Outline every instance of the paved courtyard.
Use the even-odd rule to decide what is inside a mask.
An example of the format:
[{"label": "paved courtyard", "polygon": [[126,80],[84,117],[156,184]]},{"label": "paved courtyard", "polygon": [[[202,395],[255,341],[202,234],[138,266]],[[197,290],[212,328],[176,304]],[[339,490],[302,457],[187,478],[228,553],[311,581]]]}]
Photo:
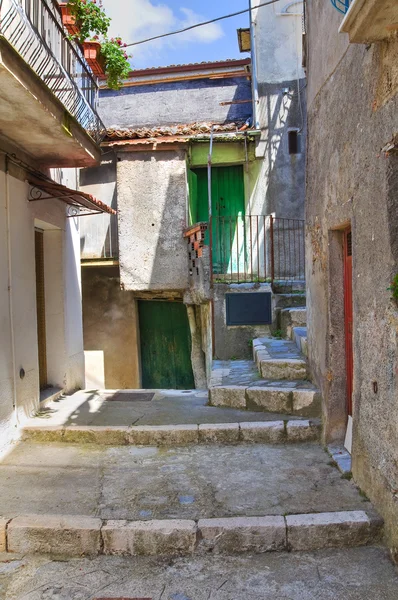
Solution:
[{"label": "paved courtyard", "polygon": [[12,557],[0,554],[0,600],[94,600],[98,598],[131,600],[141,598],[152,600],[396,600],[398,596],[398,572],[391,562],[385,549],[370,547],[342,550],[325,550],[312,553],[281,553],[240,556],[207,556],[195,558],[164,559],[107,557],[100,557],[94,560],[80,559],[65,561],[54,561],[49,557]]},{"label": "paved courtyard", "polygon": [[108,519],[144,520],[149,519],[191,519],[242,516],[254,516],[361,510],[371,510],[371,505],[359,492],[353,482],[342,479],[340,472],[331,463],[329,455],[316,443],[281,445],[256,444],[197,446],[174,448],[137,447],[133,446],[108,447],[54,443],[32,443],[18,443],[0,465],[0,500],[1,514],[8,518],[18,515],[35,514],[39,515],[56,514],[93,516]]},{"label": "paved courtyard", "polygon": [[[227,423],[269,421],[293,419],[297,417],[272,413],[250,411],[208,406],[208,392],[199,390],[187,391],[172,391],[158,390],[151,393],[147,390],[143,391],[134,390],[130,391],[112,391],[102,392],[94,390],[78,392],[72,396],[65,396],[43,408],[35,417],[27,421],[25,425],[48,426],[64,425],[69,426],[136,426],[147,425],[151,426],[166,425],[220,423]],[[146,399],[141,399],[144,392]]]}]

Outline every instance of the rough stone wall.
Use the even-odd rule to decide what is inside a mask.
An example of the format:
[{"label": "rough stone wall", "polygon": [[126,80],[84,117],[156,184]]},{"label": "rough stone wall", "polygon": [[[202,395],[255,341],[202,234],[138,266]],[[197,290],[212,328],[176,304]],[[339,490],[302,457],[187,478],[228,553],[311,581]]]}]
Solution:
[{"label": "rough stone wall", "polygon": [[[380,150],[391,138],[397,127],[398,101],[397,64],[391,76],[389,93],[380,103],[381,83],[385,78],[385,67],[397,50],[398,40],[370,45],[346,45],[346,52],[338,32],[338,20],[332,5],[311,0],[308,4],[309,48],[309,88],[311,92],[308,116],[309,136],[307,180],[307,255],[309,360],[316,381],[322,390],[324,402],[324,429],[326,441],[343,440],[346,423],[346,395],[342,233],[344,227],[351,223],[353,244],[354,373],[353,418],[353,474],[355,480],[367,494],[385,518],[389,544],[398,553],[398,505],[396,499],[398,484],[398,393],[397,384],[398,362],[398,310],[387,289],[398,268],[398,156],[385,157]],[[329,51],[334,60],[329,63],[330,70],[326,72],[322,56]],[[320,43],[327,45],[323,52],[319,52]]]},{"label": "rough stone wall", "polygon": [[99,112],[102,119],[107,127],[132,128],[145,126],[154,127],[199,122],[208,122],[222,123],[226,121],[245,121],[252,113],[252,102],[222,106],[219,103],[241,100],[248,100],[252,98],[250,80],[244,77],[220,79],[204,79],[189,81],[184,81],[127,87],[117,92],[110,90],[102,90],[100,95]]},{"label": "rough stone wall", "polygon": [[[85,267],[82,271],[83,295],[83,316],[85,351],[95,351],[101,353],[97,355],[96,360],[102,363],[95,365],[90,359],[91,367],[104,372],[106,389],[135,389],[140,387],[140,375],[138,322],[136,302],[132,293],[121,291],[117,267]],[[87,373],[88,378],[94,379],[93,373]]]},{"label": "rough stone wall", "polygon": [[167,291],[184,290],[189,287],[188,257],[186,241],[183,237],[183,232],[187,225],[187,182],[185,152],[179,151],[165,151],[163,152],[125,153],[118,156],[117,182],[119,234],[120,276],[122,288],[128,291]]}]

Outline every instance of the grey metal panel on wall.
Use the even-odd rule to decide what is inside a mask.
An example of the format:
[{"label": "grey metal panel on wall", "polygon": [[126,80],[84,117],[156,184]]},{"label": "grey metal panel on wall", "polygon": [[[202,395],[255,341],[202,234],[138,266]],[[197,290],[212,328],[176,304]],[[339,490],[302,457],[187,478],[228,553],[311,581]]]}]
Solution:
[{"label": "grey metal panel on wall", "polygon": [[245,293],[235,294],[231,293],[226,295],[226,325],[231,326],[264,325],[272,324],[272,293]]}]

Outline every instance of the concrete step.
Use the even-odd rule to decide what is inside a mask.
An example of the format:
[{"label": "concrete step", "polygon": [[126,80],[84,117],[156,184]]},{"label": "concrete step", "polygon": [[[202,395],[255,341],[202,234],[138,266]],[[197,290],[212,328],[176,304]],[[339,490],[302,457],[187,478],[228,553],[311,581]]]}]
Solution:
[{"label": "concrete step", "polygon": [[263,379],[278,380],[306,380],[308,376],[306,361],[294,342],[286,340],[281,340],[269,338],[259,338],[253,341],[253,356],[259,372]]},{"label": "concrete step", "polygon": [[28,554],[49,554],[55,557],[72,557],[108,555],[125,556],[184,556],[207,553],[224,554],[308,551],[330,548],[349,548],[378,543],[382,537],[383,521],[372,511],[358,510],[341,512],[249,517],[232,517],[192,520],[172,519],[141,521],[107,520],[79,515],[31,515],[5,519],[0,533],[4,546],[9,553]]},{"label": "concrete step", "polygon": [[293,327],[292,333],[293,337],[293,341],[296,343],[297,347],[305,357],[308,357],[307,331],[307,327]]},{"label": "concrete step", "polygon": [[[65,426],[61,425],[53,426],[27,425],[21,430],[22,440],[28,442],[49,443],[58,442],[68,444],[91,444],[109,446],[121,446],[130,445],[160,447],[174,447],[204,444],[268,443],[310,442],[319,440],[321,432],[321,424],[319,419],[303,420],[296,419],[286,420],[279,420],[253,421],[234,423],[209,423],[197,425],[133,426],[129,427],[117,426]],[[217,402],[217,388],[213,388],[214,401]]]},{"label": "concrete step", "polygon": [[280,309],[281,310],[286,308],[299,307],[304,307],[306,304],[306,293],[294,293],[296,294],[288,293],[282,293],[280,294],[275,294],[274,298],[275,304],[276,309]]},{"label": "concrete step", "polygon": [[321,396],[319,392],[310,382],[296,381],[290,381],[282,386],[280,381],[259,380],[256,384],[248,386],[236,386],[220,385],[209,389],[209,401],[211,406],[237,408],[253,411],[260,411],[282,415],[305,417],[321,417]]},{"label": "concrete step", "polygon": [[281,310],[280,319],[282,336],[289,339],[293,339],[293,327],[306,327],[307,321],[307,311],[306,307],[295,307]]},{"label": "concrete step", "polygon": [[323,548],[360,546],[380,541],[383,527],[381,519],[352,482],[344,478],[331,463],[328,453],[318,444],[254,444],[154,448],[52,444],[20,443],[0,462],[0,552],[28,554],[40,553],[63,557],[100,554],[168,556],[217,553],[230,554],[281,551],[310,551]]}]

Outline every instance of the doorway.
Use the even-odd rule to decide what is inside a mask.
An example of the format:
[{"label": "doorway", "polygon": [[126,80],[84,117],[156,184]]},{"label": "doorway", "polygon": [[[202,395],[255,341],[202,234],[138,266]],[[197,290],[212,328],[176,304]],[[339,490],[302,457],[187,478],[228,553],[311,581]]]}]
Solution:
[{"label": "doorway", "polygon": [[39,373],[40,391],[48,387],[47,370],[47,355],[46,338],[45,293],[44,262],[44,233],[40,230],[35,230],[35,259],[36,281],[36,298],[37,320],[38,357],[39,361]]},{"label": "doorway", "polygon": [[353,404],[353,306],[352,283],[353,279],[352,260],[352,232],[350,227],[344,231],[344,309],[345,331],[346,370],[346,379],[347,381],[346,388],[348,422],[346,440],[346,448],[351,453],[352,439],[352,426]]},{"label": "doorway", "polygon": [[[219,274],[244,272],[246,253],[244,175],[242,164],[233,166],[217,167],[212,168],[212,246],[213,272]],[[191,169],[190,176],[190,215],[192,224],[197,222],[208,221],[209,217],[208,184],[208,168]],[[205,244],[209,244],[209,233],[206,234]]]},{"label": "doorway", "polygon": [[142,383],[143,389],[166,389],[187,390],[195,388],[191,357],[192,344],[186,305],[181,302],[153,301],[139,301],[138,305],[141,349]]}]

